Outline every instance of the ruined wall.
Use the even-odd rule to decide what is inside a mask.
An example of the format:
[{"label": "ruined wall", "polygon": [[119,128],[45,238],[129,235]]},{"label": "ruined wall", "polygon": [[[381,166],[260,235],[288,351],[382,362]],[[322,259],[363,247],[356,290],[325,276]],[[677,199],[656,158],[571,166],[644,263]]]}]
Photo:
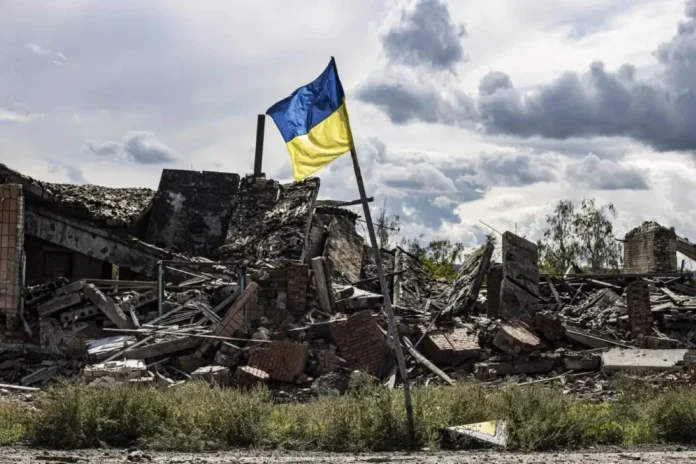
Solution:
[{"label": "ruined wall", "polygon": [[356,232],[354,224],[348,217],[336,216],[332,220],[328,228],[327,236],[324,248],[324,256],[331,262],[334,275],[333,277],[338,281],[348,283],[360,281],[363,259],[363,254],[364,242],[361,236]]},{"label": "ruined wall", "polygon": [[21,297],[22,269],[22,258],[24,234],[24,200],[21,185],[11,184],[9,185],[0,185],[0,310],[6,317],[8,329],[14,328],[18,323],[18,310]]},{"label": "ruined wall", "polygon": [[25,241],[26,264],[25,279],[27,285],[33,285],[53,280],[59,277],[64,277],[70,279],[93,278],[100,278],[111,279],[110,264],[98,259],[27,235]]},{"label": "ruined wall", "polygon": [[232,213],[232,209],[239,185],[239,175],[231,173],[164,169],[162,174],[158,190],[154,200],[145,239],[150,244],[206,257],[214,257],[226,236]]},{"label": "ruined wall", "polygon": [[502,318],[509,319],[519,315],[532,313],[536,308],[539,296],[538,250],[535,244],[510,232],[504,232],[502,239],[502,269],[503,277],[500,294],[500,313]]},{"label": "ruined wall", "polygon": [[674,228],[666,228],[654,222],[646,222],[626,234],[624,246],[624,273],[668,273],[677,271],[677,240]]},{"label": "ruined wall", "polygon": [[306,258],[305,251],[308,247],[310,226],[320,183],[318,178],[309,178],[299,182],[280,186],[277,182],[258,178],[248,177],[242,180],[237,198],[233,207],[225,244],[220,249],[220,259],[251,263],[261,260],[273,261],[285,258],[295,260]]}]

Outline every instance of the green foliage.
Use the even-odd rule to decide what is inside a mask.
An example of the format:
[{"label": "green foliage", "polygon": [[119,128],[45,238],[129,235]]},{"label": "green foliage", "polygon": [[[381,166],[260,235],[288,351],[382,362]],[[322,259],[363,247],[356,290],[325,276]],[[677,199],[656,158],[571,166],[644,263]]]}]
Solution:
[{"label": "green foliage", "polygon": [[175,389],[124,385],[96,388],[77,383],[58,386],[43,394],[34,411],[20,402],[0,401],[0,444],[7,445],[21,441],[54,448],[118,447],[137,446],[158,450],[195,452],[251,446],[255,447],[352,452],[401,450],[410,446],[473,448],[481,445],[468,439],[452,442],[441,434],[441,427],[501,419],[509,424],[509,447],[526,451],[575,448],[600,445],[621,445],[669,443],[696,444],[696,386],[678,387],[666,392],[654,389],[643,381],[620,379],[613,385],[620,393],[618,402],[597,404],[564,395],[558,388],[509,384],[495,390],[478,383],[458,383],[451,387],[417,387],[412,390],[417,442],[409,443],[402,392],[369,385],[350,391],[347,395],[319,398],[304,404],[275,404],[267,388],[248,392],[220,388],[194,382]]},{"label": "green foliage", "polygon": [[421,235],[418,239],[402,240],[402,247],[411,254],[419,259],[423,266],[434,278],[445,279],[450,281],[455,279],[457,275],[454,265],[462,260],[464,249],[464,244],[457,242],[452,242],[448,240],[438,240],[432,241],[424,247],[420,244]]},{"label": "green foliage", "polygon": [[583,199],[578,211],[572,201],[566,200],[559,201],[554,210],[553,214],[547,216],[547,227],[544,232],[543,239],[538,243],[540,255],[540,271],[548,273],[564,273],[573,262],[591,273],[617,272],[622,263],[622,250],[620,242],[616,241],[611,220],[617,213],[612,203],[598,207],[593,199]]}]

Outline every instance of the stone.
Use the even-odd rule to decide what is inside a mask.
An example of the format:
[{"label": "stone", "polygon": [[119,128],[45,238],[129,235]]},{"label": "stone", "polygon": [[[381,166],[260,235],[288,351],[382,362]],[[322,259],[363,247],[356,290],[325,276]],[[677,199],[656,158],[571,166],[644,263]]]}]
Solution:
[{"label": "stone", "polygon": [[519,323],[507,323],[502,325],[495,337],[493,343],[496,347],[505,353],[511,355],[517,355],[528,354],[538,350],[541,350],[544,346],[540,339],[526,327]]},{"label": "stone", "polygon": [[380,378],[386,374],[388,351],[386,339],[369,310],[365,310],[349,317],[347,321],[332,324],[330,328],[331,336],[341,355],[351,368],[362,370],[373,376]]},{"label": "stone", "polygon": [[651,336],[641,337],[640,345],[642,348],[653,349],[676,349],[685,348],[684,343],[678,340],[667,338],[663,338]]}]

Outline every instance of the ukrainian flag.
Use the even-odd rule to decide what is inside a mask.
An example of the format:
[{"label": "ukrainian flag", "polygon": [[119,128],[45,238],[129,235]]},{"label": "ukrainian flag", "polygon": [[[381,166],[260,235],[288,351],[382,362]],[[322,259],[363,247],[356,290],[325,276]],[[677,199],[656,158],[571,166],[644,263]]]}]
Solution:
[{"label": "ukrainian flag", "polygon": [[294,91],[290,96],[273,105],[266,113],[273,118],[287,145],[293,167],[293,174],[296,181],[302,180],[353,148],[353,141],[351,133],[343,88],[339,78],[334,58],[332,57],[329,65],[315,81]]}]

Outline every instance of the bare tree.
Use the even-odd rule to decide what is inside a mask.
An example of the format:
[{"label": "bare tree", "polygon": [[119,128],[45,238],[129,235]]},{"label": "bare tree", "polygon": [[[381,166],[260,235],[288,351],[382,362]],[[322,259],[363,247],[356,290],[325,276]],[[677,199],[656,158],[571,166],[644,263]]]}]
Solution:
[{"label": "bare tree", "polygon": [[386,249],[390,248],[391,239],[400,232],[400,217],[401,216],[389,213],[387,206],[387,200],[385,198],[382,206],[377,213],[375,222],[376,228],[376,234],[381,248]]}]

